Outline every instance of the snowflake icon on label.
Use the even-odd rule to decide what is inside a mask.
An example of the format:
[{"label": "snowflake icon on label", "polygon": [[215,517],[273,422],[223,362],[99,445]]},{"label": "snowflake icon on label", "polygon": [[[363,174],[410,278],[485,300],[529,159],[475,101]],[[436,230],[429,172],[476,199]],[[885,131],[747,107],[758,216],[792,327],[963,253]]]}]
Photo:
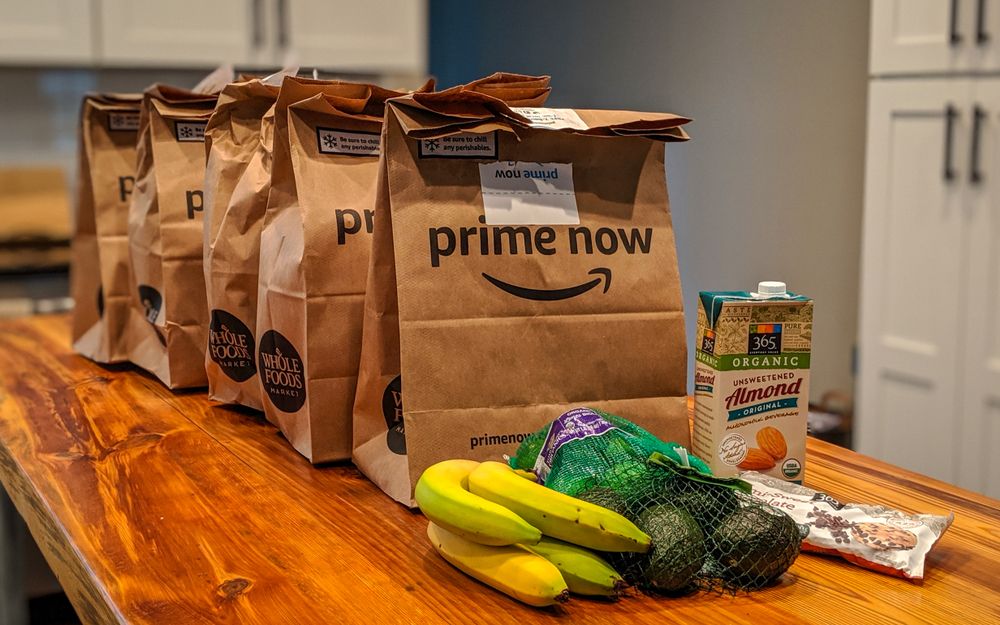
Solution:
[{"label": "snowflake icon on label", "polygon": [[333,136],[328,134],[323,136],[323,142],[326,148],[331,149],[335,148],[337,144],[337,139]]},{"label": "snowflake icon on label", "polygon": [[426,151],[432,153],[439,149],[440,144],[438,139],[432,139],[423,141]]},{"label": "snowflake icon on label", "polygon": [[177,140],[183,142],[203,142],[205,139],[206,122],[184,121],[177,121],[175,124],[175,132]]}]

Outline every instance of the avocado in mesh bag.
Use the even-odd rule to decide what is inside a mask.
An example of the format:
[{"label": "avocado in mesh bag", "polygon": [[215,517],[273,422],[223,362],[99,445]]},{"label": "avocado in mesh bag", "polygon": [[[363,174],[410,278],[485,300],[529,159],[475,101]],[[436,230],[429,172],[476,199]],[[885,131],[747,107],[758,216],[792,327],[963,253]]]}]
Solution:
[{"label": "avocado in mesh bag", "polygon": [[593,487],[579,493],[576,497],[584,501],[612,510],[634,522],[635,519],[629,517],[629,508],[626,499],[614,489],[606,487]]},{"label": "avocado in mesh bag", "polygon": [[748,505],[738,509],[723,520],[711,535],[709,545],[713,557],[721,566],[722,575],[727,585],[740,588],[752,589],[764,586],[776,579],[788,569],[797,557],[805,533],[787,513],[766,505]]},{"label": "avocado in mesh bag", "polygon": [[671,494],[670,501],[675,505],[689,513],[703,530],[707,533],[711,533],[724,519],[739,509],[739,504],[736,493],[729,489],[720,488],[688,480],[675,480],[670,489]]},{"label": "avocado in mesh bag", "polygon": [[637,525],[651,536],[653,544],[651,551],[643,555],[638,564],[642,569],[637,583],[642,587],[670,593],[684,591],[691,588],[696,575],[703,566],[706,552],[703,530],[689,514],[671,504],[662,504],[648,508],[639,515]]},{"label": "avocado in mesh bag", "polygon": [[644,589],[674,593],[694,588],[710,589],[749,590],[761,587],[782,574],[796,558],[803,535],[800,528],[788,516],[752,496],[750,485],[739,479],[714,477],[701,460],[687,453],[682,446],[663,442],[623,418],[584,408],[569,411],[524,441],[510,465],[520,468],[531,468],[546,487],[607,507],[630,519],[653,538],[653,549],[648,554],[608,555],[609,562],[629,581]]}]

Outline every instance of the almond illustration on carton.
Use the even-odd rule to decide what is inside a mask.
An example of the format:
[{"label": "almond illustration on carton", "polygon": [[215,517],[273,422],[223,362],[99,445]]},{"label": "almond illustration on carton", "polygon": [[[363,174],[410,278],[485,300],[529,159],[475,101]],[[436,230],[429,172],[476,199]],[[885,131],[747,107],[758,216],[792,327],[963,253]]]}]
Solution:
[{"label": "almond illustration on carton", "polygon": [[743,461],[738,464],[738,467],[743,470],[760,471],[764,471],[773,468],[776,463],[774,458],[767,452],[759,448],[749,448]]},{"label": "almond illustration on carton", "polygon": [[774,459],[774,461],[779,461],[785,458],[787,454],[787,444],[785,439],[781,432],[775,428],[769,426],[763,428],[756,433],[756,440],[760,448]]}]

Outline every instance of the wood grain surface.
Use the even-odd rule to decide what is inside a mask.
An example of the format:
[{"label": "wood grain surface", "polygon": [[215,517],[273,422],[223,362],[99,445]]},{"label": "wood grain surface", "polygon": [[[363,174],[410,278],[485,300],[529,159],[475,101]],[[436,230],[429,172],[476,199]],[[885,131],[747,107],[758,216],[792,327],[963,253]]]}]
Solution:
[{"label": "wood grain surface", "polygon": [[466,623],[813,623],[1000,623],[1000,503],[816,440],[809,440],[806,483],[845,501],[879,502],[913,512],[955,513],[955,523],[928,558],[922,585],[868,571],[834,558],[803,554],[775,587],[735,596],[707,594],[671,599],[635,595],[615,603],[574,598],[568,605],[546,609],[527,608],[456,571],[435,554],[425,538],[425,518],[391,501],[348,464],[312,468],[259,415],[211,405],[202,393],[171,393],[155,380],[127,366],[102,367],[71,353],[67,318],[54,316],[0,322],[0,479],[85,623],[187,624]]}]

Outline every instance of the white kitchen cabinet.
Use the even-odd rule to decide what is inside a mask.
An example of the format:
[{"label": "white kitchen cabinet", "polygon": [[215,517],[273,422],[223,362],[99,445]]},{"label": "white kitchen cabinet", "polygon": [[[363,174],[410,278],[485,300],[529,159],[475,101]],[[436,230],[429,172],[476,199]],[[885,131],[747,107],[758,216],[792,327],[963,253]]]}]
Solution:
[{"label": "white kitchen cabinet", "polygon": [[966,356],[960,370],[964,383],[960,387],[961,422],[958,429],[966,433],[963,437],[964,447],[960,450],[959,483],[971,489],[1000,498],[1000,409],[1000,79],[976,81],[973,97],[973,107],[979,109],[978,156],[975,171],[970,170],[967,219],[968,226],[966,274],[969,278],[957,306],[964,319],[964,347]]},{"label": "white kitchen cabinet", "polygon": [[859,384],[855,442],[859,451],[951,483],[1000,497],[1000,463],[993,452],[1000,443],[1000,90],[1000,80],[929,79],[873,81],[870,90],[861,299]]},{"label": "white kitchen cabinet", "polygon": [[872,0],[871,25],[870,66],[872,74],[918,74],[960,72],[987,72],[1000,70],[1000,0]]},{"label": "white kitchen cabinet", "polygon": [[263,39],[258,24],[257,2],[245,0],[170,0],[101,0],[101,59],[104,64],[135,66],[203,67],[224,62],[247,64],[255,61],[254,46]]},{"label": "white kitchen cabinet", "polygon": [[95,59],[94,24],[95,6],[93,0],[34,0],[27,2],[0,0],[0,61],[10,64],[58,64],[75,65],[92,63]]},{"label": "white kitchen cabinet", "polygon": [[103,30],[101,59],[105,64],[120,65],[205,66],[224,62],[261,67],[293,65],[330,71],[382,74],[424,74],[427,62],[427,0],[380,0],[376,2],[349,2],[345,0],[217,0],[211,3],[200,0],[102,0],[101,17]]},{"label": "white kitchen cabinet", "polygon": [[948,416],[956,413],[959,312],[956,303],[961,293],[957,278],[961,273],[960,247],[963,235],[963,204],[970,82],[963,80],[873,82],[870,91],[865,207],[863,231],[859,403],[856,442],[859,449],[884,460],[954,483],[954,424]]},{"label": "white kitchen cabinet", "polygon": [[345,0],[55,0],[34,0],[27,4],[13,0],[0,0],[0,64],[33,64],[92,65],[116,67],[209,67],[223,63],[262,68],[292,65],[332,72],[353,72],[410,78],[427,72],[427,0],[379,0],[375,2],[349,2]]},{"label": "white kitchen cabinet", "polygon": [[288,58],[306,68],[314,67],[368,73],[418,74],[426,72],[427,56],[427,8],[425,0],[380,0],[376,2],[363,2],[336,0],[278,0],[278,46]]}]

